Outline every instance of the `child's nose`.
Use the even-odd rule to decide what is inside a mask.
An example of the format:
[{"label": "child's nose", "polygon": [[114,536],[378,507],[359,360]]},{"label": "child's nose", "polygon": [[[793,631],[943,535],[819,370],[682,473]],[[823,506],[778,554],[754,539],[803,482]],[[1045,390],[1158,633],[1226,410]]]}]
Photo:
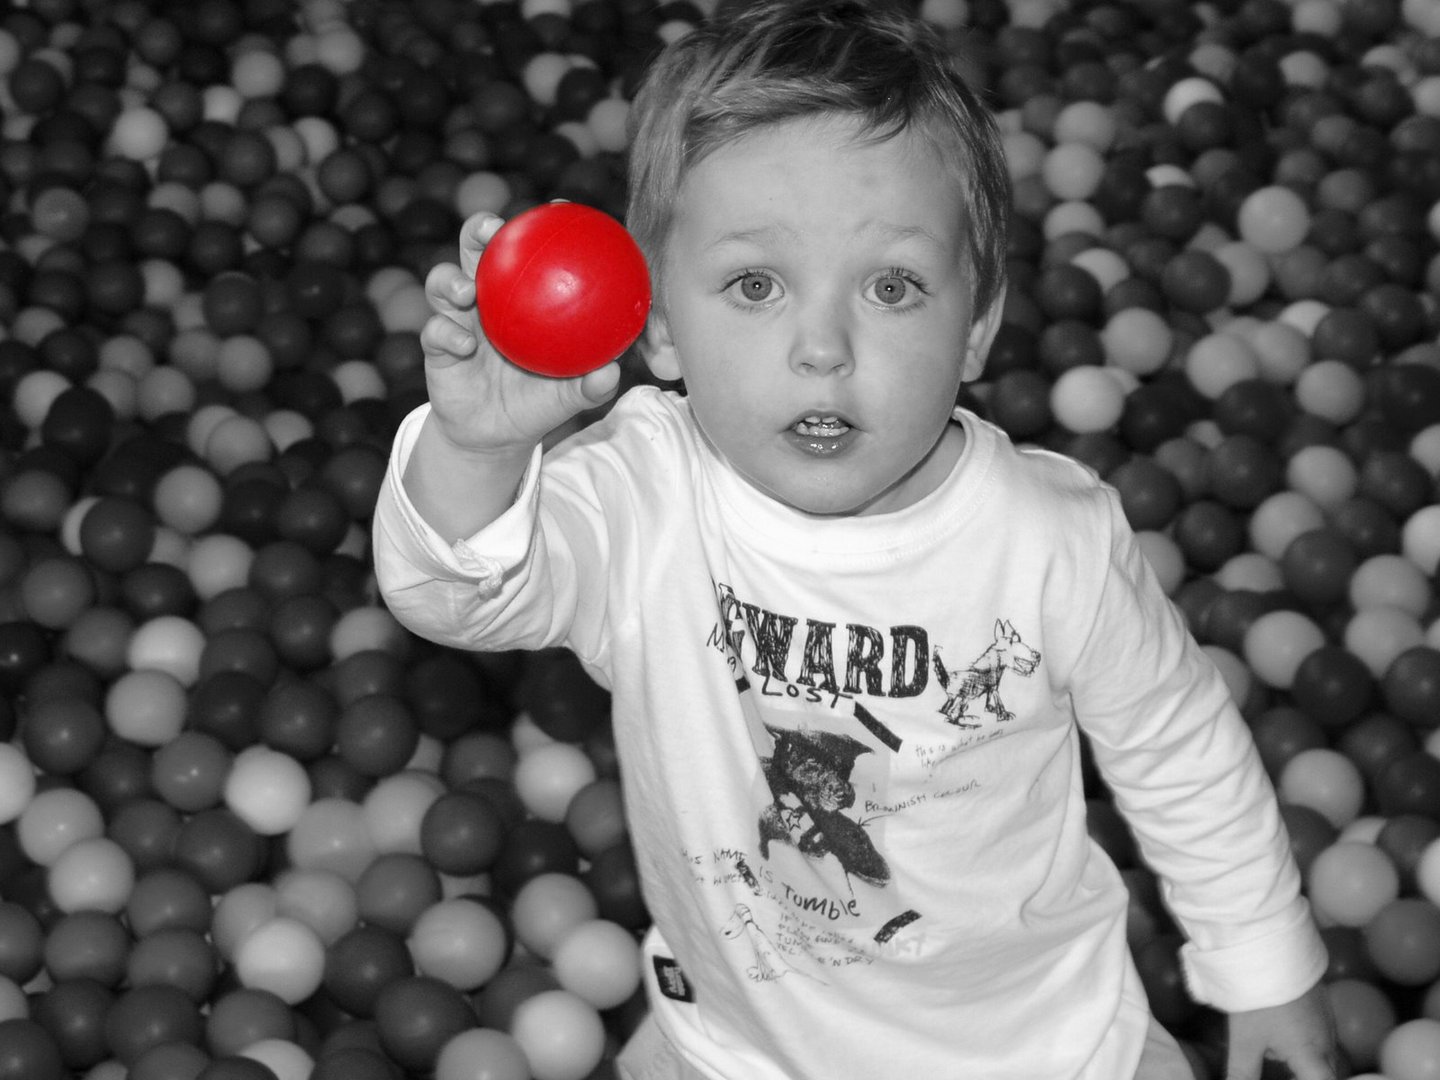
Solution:
[{"label": "child's nose", "polygon": [[827,375],[847,372],[853,367],[854,357],[849,328],[842,313],[827,304],[803,313],[796,326],[790,357],[791,366],[798,374],[813,375]]}]

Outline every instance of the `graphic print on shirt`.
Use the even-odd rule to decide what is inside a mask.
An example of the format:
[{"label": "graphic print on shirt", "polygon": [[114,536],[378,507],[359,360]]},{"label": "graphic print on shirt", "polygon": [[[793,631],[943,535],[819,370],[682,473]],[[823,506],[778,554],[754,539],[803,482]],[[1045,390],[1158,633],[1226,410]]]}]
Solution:
[{"label": "graphic print on shirt", "polygon": [[1000,684],[1005,671],[1013,669],[1018,676],[1032,676],[1041,655],[1024,643],[1008,621],[997,620],[994,629],[994,641],[981,656],[961,672],[949,672],[944,665],[939,647],[934,650],[933,659],[939,682],[948,694],[941,710],[951,724],[966,728],[979,728],[981,718],[971,710],[972,704],[979,700],[985,712],[1002,722],[1012,721],[1015,715],[1003,705],[999,695]]},{"label": "graphic print on shirt", "polygon": [[1016,714],[1000,694],[1014,701],[1016,681],[1034,675],[1042,659],[1007,618],[976,620],[972,644],[952,651],[974,658],[963,668],[949,669],[923,626],[900,625],[883,628],[787,615],[741,599],[727,584],[715,583],[719,619],[707,644],[724,657],[749,726],[762,786],[750,836],[729,837],[712,851],[683,853],[697,880],[736,899],[716,931],[749,979],[763,984],[794,976],[825,981],[825,970],[872,963],[881,956],[912,954],[923,947],[924,914],[909,905],[885,855],[885,831],[909,815],[929,812],[962,813],[965,798],[977,796],[985,781],[971,773],[966,750],[1012,731]]},{"label": "graphic print on shirt", "polygon": [[877,886],[889,880],[889,869],[860,823],[844,815],[855,803],[855,790],[850,778],[858,756],[873,751],[847,734],[821,731],[789,730],[767,726],[776,746],[770,757],[761,759],[764,775],[775,798],[759,815],[760,853],[768,861],[772,839],[795,845],[804,854],[816,857],[834,855],[847,873]]}]

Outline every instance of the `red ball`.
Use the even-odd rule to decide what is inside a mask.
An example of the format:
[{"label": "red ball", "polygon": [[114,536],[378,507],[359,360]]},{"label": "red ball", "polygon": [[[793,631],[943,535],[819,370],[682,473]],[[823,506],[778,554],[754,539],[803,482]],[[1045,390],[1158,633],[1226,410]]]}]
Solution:
[{"label": "red ball", "polygon": [[496,350],[517,365],[537,373],[557,377],[575,377],[597,369],[618,358],[634,342],[644,328],[651,301],[649,277],[643,255],[626,229],[609,215],[578,203],[552,203],[533,208],[508,221],[487,244],[476,271],[477,302],[483,333]]}]

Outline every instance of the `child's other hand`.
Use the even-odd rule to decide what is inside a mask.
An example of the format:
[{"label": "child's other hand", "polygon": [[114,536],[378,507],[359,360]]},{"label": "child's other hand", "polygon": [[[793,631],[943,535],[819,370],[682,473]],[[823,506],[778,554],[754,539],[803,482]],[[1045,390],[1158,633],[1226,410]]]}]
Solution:
[{"label": "child's other hand", "polygon": [[1226,1080],[1259,1080],[1263,1059],[1269,1058],[1287,1065],[1296,1080],[1338,1080],[1335,1024],[1324,985],[1318,984],[1301,997],[1281,1006],[1234,1013],[1229,1015],[1229,1047]]},{"label": "child's other hand", "polygon": [[503,359],[483,337],[476,307],[475,273],[482,251],[503,222],[497,216],[481,212],[464,221],[459,236],[459,265],[447,263],[436,266],[427,277],[425,287],[433,312],[420,333],[433,420],[438,424],[439,433],[459,449],[484,452],[528,449],[576,414],[603,403],[613,395],[619,383],[619,366],[617,362],[578,378],[560,379],[533,374]]}]

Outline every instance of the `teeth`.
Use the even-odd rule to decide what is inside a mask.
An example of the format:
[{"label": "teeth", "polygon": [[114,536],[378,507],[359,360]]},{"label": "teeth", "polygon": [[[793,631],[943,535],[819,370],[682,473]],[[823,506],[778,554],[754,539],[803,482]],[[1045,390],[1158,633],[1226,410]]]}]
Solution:
[{"label": "teeth", "polygon": [[849,430],[849,426],[834,416],[823,416],[811,415],[796,424],[794,429],[800,434],[806,436],[835,437]]}]

